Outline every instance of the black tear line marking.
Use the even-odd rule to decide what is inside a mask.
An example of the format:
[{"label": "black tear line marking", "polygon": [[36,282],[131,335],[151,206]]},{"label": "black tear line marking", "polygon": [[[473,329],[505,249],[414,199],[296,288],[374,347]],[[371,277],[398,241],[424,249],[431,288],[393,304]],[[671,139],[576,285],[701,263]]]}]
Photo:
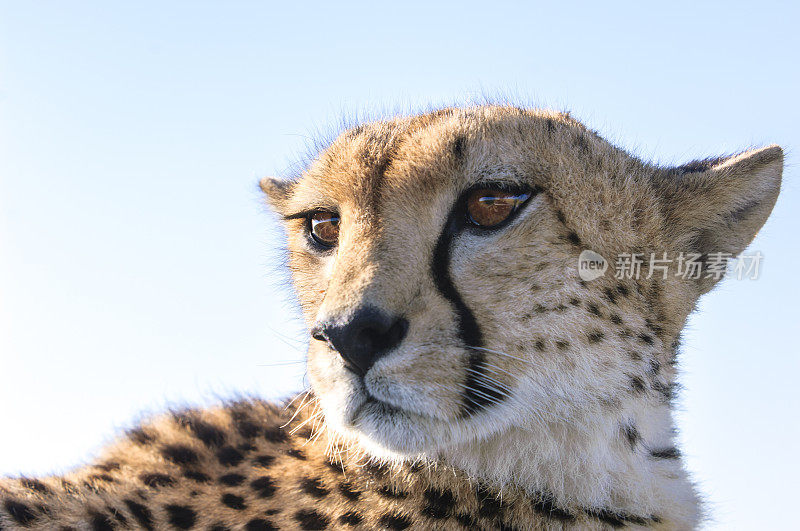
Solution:
[{"label": "black tear line marking", "polygon": [[502,400],[506,396],[486,385],[484,375],[485,356],[483,352],[469,347],[483,347],[483,336],[475,317],[462,298],[452,280],[449,268],[452,243],[466,217],[462,198],[459,199],[448,216],[434,249],[431,265],[432,278],[437,289],[441,294],[453,307],[455,311],[459,338],[465,347],[470,348],[467,377],[462,395],[462,404],[465,416],[470,416],[476,412]]}]

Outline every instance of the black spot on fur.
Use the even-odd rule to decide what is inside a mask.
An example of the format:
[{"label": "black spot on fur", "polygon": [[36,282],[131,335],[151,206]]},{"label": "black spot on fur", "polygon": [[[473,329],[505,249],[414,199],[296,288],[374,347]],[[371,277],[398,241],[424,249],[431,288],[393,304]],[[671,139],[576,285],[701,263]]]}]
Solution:
[{"label": "black spot on fur", "polygon": [[240,464],[244,457],[240,451],[231,446],[226,446],[218,450],[216,454],[218,461],[224,466],[232,467]]},{"label": "black spot on fur", "polygon": [[659,361],[655,358],[651,358],[650,363],[650,373],[654,375],[658,374],[661,366]]},{"label": "black spot on fur", "polygon": [[680,451],[674,447],[670,447],[672,448],[667,448],[656,450],[651,451],[651,456],[658,459],[680,459],[681,455]]},{"label": "black spot on fur", "polygon": [[596,316],[601,317],[602,315],[597,305],[593,303],[587,304],[587,308],[588,312]]},{"label": "black spot on fur", "polygon": [[264,437],[267,441],[275,443],[279,443],[284,442],[288,439],[287,433],[278,426],[265,429],[264,433]]},{"label": "black spot on fur", "polygon": [[248,443],[244,443],[236,446],[237,449],[244,453],[247,453],[256,450],[256,446],[252,444]]},{"label": "black spot on fur", "polygon": [[437,519],[446,519],[451,515],[455,507],[455,499],[453,493],[447,489],[441,490],[430,488],[425,490],[424,495],[426,501],[426,505],[423,509],[422,513],[430,518]]},{"label": "black spot on fur", "polygon": [[425,466],[422,462],[418,461],[414,461],[414,462],[407,463],[407,466],[410,472],[416,474],[424,470],[425,470]]},{"label": "black spot on fur", "polygon": [[564,351],[570,348],[570,344],[568,341],[564,340],[557,340],[555,341],[556,347],[560,350]]},{"label": "black spot on fur", "polygon": [[107,474],[93,474],[87,477],[88,481],[101,482],[108,482],[112,483],[116,482],[115,478]]},{"label": "black spot on fur", "polygon": [[454,156],[458,161],[464,156],[466,139],[463,135],[458,135],[455,139],[453,143],[452,150]]},{"label": "black spot on fur", "polygon": [[238,432],[241,436],[245,438],[250,439],[254,438],[259,435],[261,431],[261,427],[254,423],[250,421],[246,420],[236,422],[236,428]]},{"label": "black spot on fur", "polygon": [[360,514],[354,511],[350,511],[343,514],[339,517],[339,522],[346,525],[354,526],[358,525],[362,522],[363,518]]},{"label": "black spot on fur", "polygon": [[654,341],[653,337],[647,334],[642,333],[638,336],[640,340],[644,343],[648,345],[653,345]]},{"label": "black spot on fur", "polygon": [[354,486],[347,482],[343,482],[339,484],[339,491],[343,496],[349,500],[353,501],[358,500],[361,495],[361,492],[354,488]]},{"label": "black spot on fur", "polygon": [[112,531],[116,528],[114,524],[108,517],[108,516],[98,512],[89,512],[90,524],[93,531]]},{"label": "black spot on fur", "polygon": [[469,530],[476,529],[482,529],[478,525],[474,518],[470,514],[464,513],[458,513],[455,517],[456,521],[467,529]]},{"label": "black spot on fur", "polygon": [[275,527],[272,523],[267,520],[260,518],[256,518],[249,521],[245,526],[245,531],[276,531],[280,528]]},{"label": "black spot on fur", "polygon": [[113,518],[117,520],[119,523],[125,527],[127,527],[127,519],[123,512],[114,507],[110,506],[106,506],[106,508]]},{"label": "black spot on fur", "polygon": [[382,463],[374,462],[370,461],[362,466],[362,470],[377,479],[383,478],[389,473],[389,469],[386,465]]},{"label": "black spot on fur", "polygon": [[636,445],[640,438],[637,428],[633,425],[628,425],[623,428],[623,430],[626,438],[631,448],[635,448]]},{"label": "black spot on fur", "polygon": [[301,490],[312,497],[318,498],[322,498],[328,495],[329,489],[325,488],[319,478],[305,478],[300,483]]},{"label": "black spot on fur", "polygon": [[647,525],[652,522],[658,522],[661,520],[656,517],[650,517],[646,518],[626,513],[620,513],[605,509],[591,509],[586,510],[586,514],[599,520],[615,528],[623,527],[629,523],[641,526]]},{"label": "black spot on fur", "polygon": [[389,486],[382,486],[377,492],[382,496],[389,499],[403,499],[407,497],[409,493],[399,490],[397,490]]},{"label": "black spot on fur", "polygon": [[478,487],[476,490],[479,506],[478,512],[481,517],[492,519],[498,517],[502,510],[502,506],[499,500],[489,491],[484,487]]},{"label": "black spot on fur", "polygon": [[532,505],[535,512],[550,518],[552,518],[563,521],[572,521],[575,517],[567,511],[555,505],[552,495],[540,494],[538,498],[535,498]]},{"label": "black spot on fur", "polygon": [[311,438],[313,434],[312,430],[308,427],[303,427],[293,432],[295,436],[300,438],[309,439]]},{"label": "black spot on fur", "polygon": [[294,516],[301,529],[310,531],[315,530],[321,530],[326,529],[329,523],[329,518],[326,516],[314,510],[305,509],[296,512]]},{"label": "black spot on fur", "polygon": [[188,470],[184,472],[184,477],[193,481],[200,483],[207,483],[212,479],[204,473],[197,471],[192,470]]},{"label": "black spot on fur", "polygon": [[675,398],[676,390],[676,384],[665,384],[655,379],[652,384],[654,390],[660,394],[665,402],[671,402]]},{"label": "black spot on fur", "polygon": [[333,460],[329,458],[328,457],[325,461],[326,466],[333,471],[339,474],[343,474],[343,465],[340,463]]},{"label": "black spot on fur", "polygon": [[20,482],[23,487],[37,492],[43,494],[47,494],[51,492],[49,488],[42,482],[38,480],[34,479],[26,478],[21,478]]},{"label": "black spot on fur", "polygon": [[246,509],[246,505],[243,497],[230,493],[224,493],[221,498],[221,502],[226,506],[236,510],[242,510]]},{"label": "black spot on fur", "polygon": [[588,339],[590,343],[597,343],[603,340],[604,336],[603,332],[602,332],[598,330],[594,330],[587,335],[587,339]]},{"label": "black spot on fur", "polygon": [[218,523],[213,525],[209,528],[209,531],[230,531],[230,528],[222,524]]},{"label": "black spot on fur", "polygon": [[169,523],[178,529],[191,529],[196,523],[197,516],[194,510],[188,506],[175,504],[171,504],[164,507],[167,512]]},{"label": "black spot on fur", "polygon": [[541,339],[537,339],[534,344],[535,348],[540,352],[544,352],[546,349],[545,342]]},{"label": "black spot on fur", "polygon": [[225,443],[225,435],[223,431],[189,414],[176,414],[175,419],[181,426],[190,430],[206,447],[217,448],[221,446]]},{"label": "black spot on fur", "polygon": [[384,528],[395,531],[400,531],[406,529],[411,526],[412,522],[408,517],[397,513],[385,513],[380,519],[380,523]]},{"label": "black spot on fur", "polygon": [[647,328],[654,333],[654,334],[659,335],[663,332],[663,328],[660,326],[656,324],[649,319],[645,319],[646,326]]},{"label": "black spot on fur", "polygon": [[625,521],[620,518],[616,513],[606,509],[591,509],[586,511],[587,515],[598,519],[604,523],[609,525],[612,527],[617,528],[625,526]]},{"label": "black spot on fur", "polygon": [[125,499],[123,501],[132,515],[143,528],[149,531],[153,530],[153,520],[151,511],[145,506],[131,499]]},{"label": "black spot on fur", "polygon": [[164,457],[176,464],[183,466],[196,464],[199,459],[197,453],[189,447],[184,445],[169,445],[164,447],[161,452]]},{"label": "black spot on fur", "polygon": [[618,314],[612,313],[609,317],[610,321],[614,324],[619,325],[621,325],[623,321],[622,320],[620,316]]},{"label": "black spot on fur", "polygon": [[629,290],[626,286],[622,284],[618,284],[616,288],[617,291],[621,296],[626,297],[629,295]]},{"label": "black spot on fur", "polygon": [[37,517],[30,507],[23,503],[13,500],[6,500],[4,503],[4,507],[7,512],[15,522],[23,526],[26,526],[33,522]]},{"label": "black spot on fur", "polygon": [[227,474],[220,476],[218,480],[221,484],[229,486],[239,486],[245,481],[246,477],[240,474],[233,473],[231,474]]},{"label": "black spot on fur", "polygon": [[129,439],[140,445],[145,445],[151,443],[156,439],[154,437],[147,433],[141,428],[136,428],[128,430],[127,435]]},{"label": "black spot on fur", "polygon": [[251,481],[250,486],[260,498],[268,498],[273,496],[277,488],[272,478],[268,476],[262,476]]},{"label": "black spot on fur", "polygon": [[271,466],[275,459],[275,457],[271,455],[260,455],[253,458],[253,463],[258,466],[267,467]]},{"label": "black spot on fur", "polygon": [[680,351],[680,337],[673,342],[671,346],[671,354],[669,362],[674,367],[677,363]]},{"label": "black spot on fur", "polygon": [[146,473],[139,476],[139,478],[143,483],[149,487],[154,488],[173,485],[175,481],[171,476],[163,474],[157,473]]},{"label": "black spot on fur", "polygon": [[617,295],[616,291],[611,289],[611,288],[606,287],[604,290],[605,297],[613,304],[617,304]]},{"label": "black spot on fur", "polygon": [[289,449],[291,450],[287,450],[286,454],[294,458],[301,460],[306,460],[306,457],[302,450],[298,449]]},{"label": "black spot on fur", "polygon": [[570,231],[567,236],[567,240],[572,244],[576,246],[580,246],[582,245],[580,237],[574,232]]}]

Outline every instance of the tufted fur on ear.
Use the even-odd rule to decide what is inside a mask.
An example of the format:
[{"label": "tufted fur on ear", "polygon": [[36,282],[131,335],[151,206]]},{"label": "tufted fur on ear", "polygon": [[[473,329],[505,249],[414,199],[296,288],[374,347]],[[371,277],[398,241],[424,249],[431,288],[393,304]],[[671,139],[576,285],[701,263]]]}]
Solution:
[{"label": "tufted fur on ear", "polygon": [[[746,151],[733,156],[695,161],[669,170],[658,176],[656,183],[666,218],[665,228],[676,251],[701,253],[704,266],[708,263],[709,255],[726,252],[731,256],[738,255],[751,242],[770,214],[779,194],[783,165],[783,151],[778,145]],[[705,271],[698,280],[700,294],[710,290],[719,279],[707,278]]]},{"label": "tufted fur on ear", "polygon": [[262,191],[266,194],[268,202],[274,211],[280,215],[284,215],[295,183],[295,181],[283,180],[272,177],[265,177],[260,180],[259,185]]}]

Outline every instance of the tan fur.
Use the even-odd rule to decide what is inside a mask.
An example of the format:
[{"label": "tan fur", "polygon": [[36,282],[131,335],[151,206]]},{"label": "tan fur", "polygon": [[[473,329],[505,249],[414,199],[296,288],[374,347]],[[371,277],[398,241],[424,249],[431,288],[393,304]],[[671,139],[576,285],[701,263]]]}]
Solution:
[{"label": "tan fur", "polygon": [[[108,473],[114,480],[66,489],[51,478],[45,493],[8,481],[0,484],[0,497],[24,504],[32,516],[29,523],[44,528],[56,521],[74,525],[88,521],[87,510],[134,520],[121,499],[135,497],[152,509],[155,528],[169,520],[163,504],[189,505],[200,527],[219,521],[238,529],[254,517],[291,529],[302,524],[298,511],[314,510],[330,528],[347,527],[341,516],[357,512],[363,528],[410,526],[417,529],[509,528],[536,529],[631,527],[686,529],[699,525],[702,509],[675,447],[670,401],[678,336],[699,296],[713,287],[715,279],[688,280],[675,276],[617,280],[611,271],[597,280],[581,281],[576,270],[579,252],[588,248],[611,260],[619,254],[741,253],[767,218],[779,192],[783,158],[777,145],[679,168],[656,168],[615,147],[566,115],[486,105],[377,122],[345,132],[294,182],[265,179],[261,184],[274,208],[284,217],[316,209],[339,212],[342,222],[338,247],[324,254],[309,244],[304,218],[287,220],[291,270],[307,323],[346,322],[357,309],[369,306],[409,320],[409,332],[400,345],[375,363],[361,382],[325,342],[311,340],[307,370],[314,392],[306,402],[321,407],[314,415],[301,411],[288,427],[317,422],[317,438],[295,437],[277,444],[262,435],[285,421],[275,408],[256,402],[196,413],[218,428],[227,444],[238,445],[244,459],[232,468],[247,478],[236,488],[220,485],[219,446],[204,444],[187,420],[164,419],[144,428],[154,434],[144,445],[125,438],[105,459],[121,465]],[[431,263],[445,220],[462,192],[478,182],[505,182],[541,190],[508,226],[489,235],[465,230],[453,237],[446,267],[457,292],[480,326],[483,347],[461,343],[455,306],[438,288]],[[497,394],[466,415],[470,367],[478,352],[480,379]],[[269,474],[277,489],[269,498],[258,498],[248,485],[258,474]],[[188,445],[197,457],[190,463],[175,463],[164,453],[169,444]],[[171,477],[171,485],[145,486],[140,474],[152,470]],[[236,510],[219,503],[224,492],[241,494],[247,508]],[[343,480],[364,494],[351,501],[338,489]],[[210,480],[201,484],[181,476],[188,469],[202,471]],[[253,456],[270,454],[276,458],[263,472],[254,463]],[[0,508],[0,522],[6,526],[20,524],[8,508]],[[242,436],[237,413],[253,425],[253,437]],[[95,469],[78,470],[72,484],[82,485]],[[343,463],[343,471],[327,465],[325,450]],[[302,448],[305,460],[285,454],[288,448]],[[383,467],[362,466],[369,459]]]}]

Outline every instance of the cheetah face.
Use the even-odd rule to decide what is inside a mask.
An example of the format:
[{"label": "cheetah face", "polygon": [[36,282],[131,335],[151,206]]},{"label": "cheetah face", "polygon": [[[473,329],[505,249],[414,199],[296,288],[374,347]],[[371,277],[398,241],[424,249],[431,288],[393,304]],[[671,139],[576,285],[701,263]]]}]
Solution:
[{"label": "cheetah face", "polygon": [[[694,207],[669,185],[681,172],[650,167],[617,149],[564,115],[485,106],[378,123],[345,132],[296,181],[263,180],[262,187],[287,223],[291,271],[312,339],[308,350],[308,376],[330,427],[382,457],[433,455],[446,448],[477,441],[510,429],[555,430],[633,399],[657,401],[669,398],[672,351],[682,324],[708,282],[669,278],[614,278],[613,271],[587,283],[577,273],[578,255],[588,248],[610,259],[619,252],[690,252],[711,241],[737,253],[753,235],[712,237],[688,217]],[[764,221],[777,191],[764,186],[764,206],[749,207],[747,232]],[[738,197],[719,208],[740,208]]]}]

